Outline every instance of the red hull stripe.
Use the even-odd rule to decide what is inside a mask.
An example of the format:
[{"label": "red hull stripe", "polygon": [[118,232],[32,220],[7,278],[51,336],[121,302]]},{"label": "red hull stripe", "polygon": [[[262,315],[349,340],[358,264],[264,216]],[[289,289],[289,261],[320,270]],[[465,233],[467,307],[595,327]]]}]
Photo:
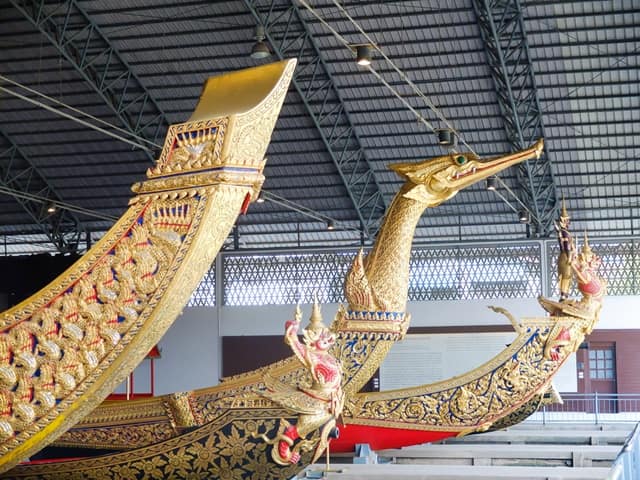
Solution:
[{"label": "red hull stripe", "polygon": [[372,450],[377,450],[395,448],[431,442],[458,435],[460,432],[434,431],[427,431],[392,428],[355,425],[341,425],[339,438],[331,440],[330,449],[331,452],[354,452],[356,444],[369,444]]}]

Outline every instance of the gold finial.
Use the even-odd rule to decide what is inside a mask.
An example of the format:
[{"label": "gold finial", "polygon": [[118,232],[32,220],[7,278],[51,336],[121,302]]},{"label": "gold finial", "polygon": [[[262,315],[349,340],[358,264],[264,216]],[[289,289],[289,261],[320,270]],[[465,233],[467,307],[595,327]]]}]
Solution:
[{"label": "gold finial", "polygon": [[316,295],[314,295],[314,301],[311,315],[309,324],[310,325],[306,328],[310,330],[317,331],[327,327],[323,323],[320,306],[319,306]]},{"label": "gold finial", "polygon": [[562,195],[561,212],[560,218],[569,218],[566,208],[564,195]]},{"label": "gold finial", "polygon": [[582,249],[582,253],[585,254],[590,254],[593,252],[592,251],[590,247],[588,239],[587,233],[585,230],[584,235],[584,241]]}]

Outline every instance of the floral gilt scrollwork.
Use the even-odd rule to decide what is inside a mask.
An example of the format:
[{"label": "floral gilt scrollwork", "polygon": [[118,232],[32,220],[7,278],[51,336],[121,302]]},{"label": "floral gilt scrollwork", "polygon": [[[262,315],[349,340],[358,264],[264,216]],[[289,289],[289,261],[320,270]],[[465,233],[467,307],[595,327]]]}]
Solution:
[{"label": "floral gilt scrollwork", "polygon": [[556,342],[560,331],[570,332],[573,347],[583,339],[588,321],[574,318],[557,318],[546,320],[538,320],[527,326],[526,319],[521,333],[512,346],[495,359],[494,366],[479,368],[457,379],[427,386],[422,393],[419,387],[389,394],[364,394],[357,396],[347,403],[346,409],[352,417],[350,423],[410,428],[432,428],[438,430],[451,430],[474,427],[481,429],[486,427],[502,416],[524,404],[533,396],[547,388],[549,380],[568,356],[573,353],[574,348],[562,348],[552,357],[545,355],[547,344]]},{"label": "floral gilt scrollwork", "polygon": [[[267,409],[258,411],[239,411],[229,412],[216,420],[174,439],[141,449],[134,455],[125,453],[76,462],[62,462],[48,465],[32,466],[24,471],[19,467],[12,471],[13,479],[26,478],[44,480],[60,479],[117,480],[133,478],[157,479],[178,478],[195,478],[244,479],[263,480],[269,478],[291,478],[300,468],[294,465],[281,466],[269,461],[268,445],[260,439],[254,438],[248,433],[258,430],[268,435],[274,435],[277,430],[278,418],[286,415],[286,411],[279,409]],[[304,453],[304,461],[310,461],[310,454]]]},{"label": "floral gilt scrollwork", "polygon": [[[165,218],[170,212],[194,212],[196,199],[185,199],[179,202],[158,202],[151,208],[142,209],[137,220],[108,253],[64,292],[7,332],[0,334],[0,380],[3,386],[2,397],[3,408],[0,414],[0,439],[5,440],[12,438],[45,414],[83,382],[105,357],[120,341],[147,303],[149,295],[156,290],[159,281],[167,271],[184,237],[177,223],[168,223]],[[192,213],[183,213],[182,222],[188,225],[192,222]]]}]

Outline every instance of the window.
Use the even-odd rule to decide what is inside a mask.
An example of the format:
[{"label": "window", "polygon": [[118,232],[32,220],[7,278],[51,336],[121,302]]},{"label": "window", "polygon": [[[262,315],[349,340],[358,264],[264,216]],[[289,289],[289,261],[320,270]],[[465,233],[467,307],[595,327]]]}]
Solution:
[{"label": "window", "polygon": [[589,350],[589,364],[590,378],[598,380],[615,380],[616,376],[615,373],[614,352],[613,348],[606,348],[604,349],[595,349]]}]

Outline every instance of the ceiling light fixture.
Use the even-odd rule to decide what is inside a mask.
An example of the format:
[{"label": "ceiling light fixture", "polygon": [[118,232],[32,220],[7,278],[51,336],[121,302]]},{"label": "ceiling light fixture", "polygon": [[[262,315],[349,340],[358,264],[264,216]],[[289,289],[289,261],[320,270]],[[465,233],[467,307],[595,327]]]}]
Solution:
[{"label": "ceiling light fixture", "polygon": [[251,50],[250,57],[254,59],[263,59],[272,55],[271,51],[265,41],[265,37],[266,39],[264,26],[260,25],[257,25],[255,31],[255,36],[256,42],[253,46]]},{"label": "ceiling light fixture", "polygon": [[356,63],[361,66],[369,66],[372,60],[372,56],[371,45],[368,44],[356,45]]},{"label": "ceiling light fixture", "polygon": [[328,222],[327,220],[327,230],[333,230],[335,229],[335,225],[333,220],[329,220]]},{"label": "ceiling light fixture", "polygon": [[528,224],[531,222],[531,218],[530,214],[528,210],[520,210],[518,214],[519,216],[519,220],[521,223]]},{"label": "ceiling light fixture", "polygon": [[496,186],[496,178],[492,176],[493,177],[488,177],[486,180],[486,189],[490,191],[495,191],[497,187]]},{"label": "ceiling light fixture", "polygon": [[57,211],[57,207],[55,203],[49,203],[46,210],[48,214],[53,214]]},{"label": "ceiling light fixture", "polygon": [[453,146],[456,142],[456,136],[455,132],[450,129],[437,129],[436,131],[439,145],[446,146]]}]

